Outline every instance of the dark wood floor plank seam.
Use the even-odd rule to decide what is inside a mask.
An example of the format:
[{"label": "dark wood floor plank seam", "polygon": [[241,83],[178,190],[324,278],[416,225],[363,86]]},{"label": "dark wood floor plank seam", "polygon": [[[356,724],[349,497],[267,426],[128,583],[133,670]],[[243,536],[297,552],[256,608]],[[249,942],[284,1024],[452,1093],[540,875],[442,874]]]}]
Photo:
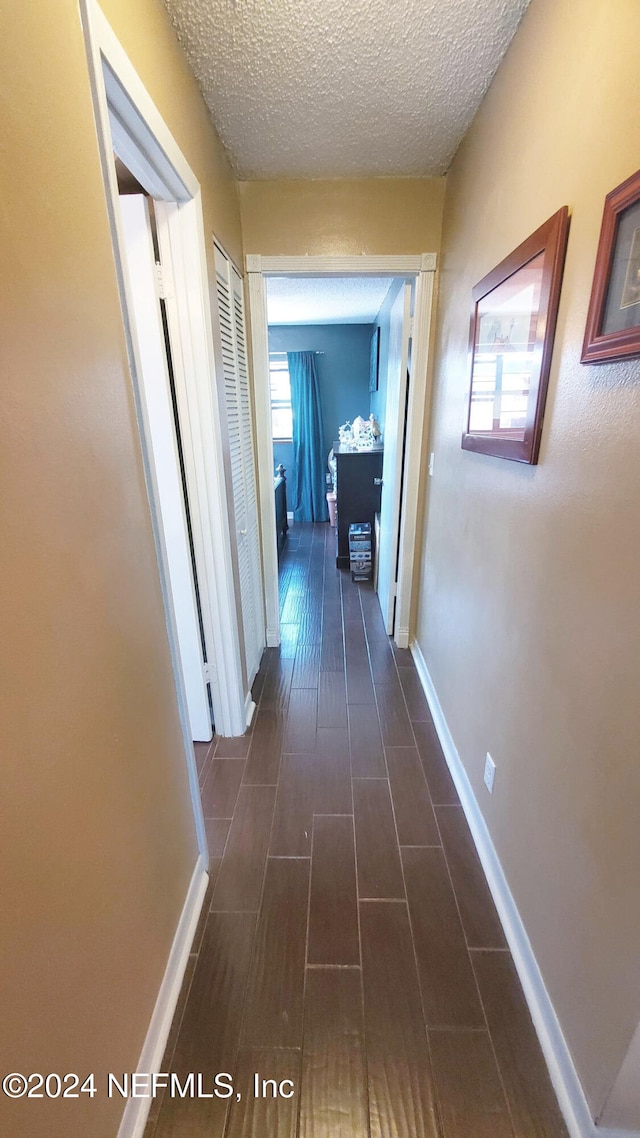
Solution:
[{"label": "dark wood floor plank seam", "polygon": [[[224,855],[231,825],[231,819],[221,819],[205,818],[204,821],[210,859],[217,858],[221,860]],[[225,834],[223,840],[221,840],[221,834]]]},{"label": "dark wood floor plank seam", "polygon": [[411,723],[413,733],[434,808],[445,805],[460,805],[460,799],[437,732],[434,725],[423,721]]},{"label": "dark wood floor plank seam", "polygon": [[[422,859],[410,856],[413,851],[408,850],[406,857],[401,858],[409,911],[409,919],[417,962],[426,1027],[436,1026],[434,1016],[444,1015],[450,1017],[443,1026],[479,1026],[478,1017],[488,1026],[478,984],[444,853],[439,846],[431,850],[418,848],[416,853],[427,855]],[[440,952],[441,937],[433,935],[433,931],[425,922],[434,910],[433,906],[446,916],[452,907],[457,916],[457,922],[443,919],[441,923],[449,934],[449,951],[443,956]],[[431,889],[430,901],[432,908],[428,910],[423,903],[424,891],[412,890],[407,881],[408,872],[414,877],[420,861],[426,861],[431,872],[423,874],[426,892]],[[447,974],[447,969],[457,955],[459,965],[456,980]],[[428,959],[428,969],[423,962],[423,954]],[[439,881],[444,889],[439,890]]]},{"label": "dark wood floor plank seam", "polygon": [[[228,1070],[229,1051],[233,1053],[233,1071],[237,1061],[244,996],[249,971],[256,925],[255,914],[247,916],[236,913],[210,913],[193,977],[180,1031],[177,1037],[172,1069],[183,1077],[189,1071]],[[225,1100],[171,1099],[164,1099],[159,1114],[155,1133],[161,1138],[180,1132],[222,1135],[225,1129],[229,1103]],[[214,1007],[223,1009],[222,1016],[215,1015],[215,1032],[209,1036],[210,1024],[203,1019],[203,1014]]]},{"label": "dark wood floor plank seam", "polygon": [[[449,878],[464,937],[470,964],[475,983],[482,1012],[489,1035],[496,1060],[498,1062],[488,1019],[476,968],[474,966],[473,953],[469,944],[465,923],[462,918],[462,913],[449,862],[442,838],[437,812],[434,810],[437,825],[441,838],[443,855]],[[505,1089],[505,1095],[508,1104],[508,1097]],[[510,1106],[509,1113],[511,1114]],[[512,1123],[515,1125],[512,1118]]]},{"label": "dark wood floor plank seam", "polygon": [[[262,871],[261,883],[255,912],[259,912],[261,907],[267,866],[275,813],[275,803],[276,799],[275,788],[270,787],[254,787],[250,785],[244,788],[248,792],[258,789],[266,790],[269,789],[274,789],[273,801],[271,809],[271,815],[268,834],[265,849],[264,863]],[[225,852],[229,847],[230,831]],[[220,871],[216,887],[219,885],[221,873]],[[215,889],[213,898],[215,900]],[[221,872],[223,867],[221,864]]]},{"label": "dark wood floor plank seam", "polygon": [[[384,897],[402,898],[406,897],[397,833],[388,780],[377,779],[352,780],[356,842],[356,851],[360,847],[358,862],[358,896],[360,900]],[[364,856],[366,864],[360,862]]]},{"label": "dark wood floor plank seam", "polygon": [[467,1138],[471,1134],[480,1138],[516,1138],[504,1088],[489,1033],[484,1029],[477,1031],[467,1029],[460,1031],[430,1029],[428,1033],[430,1053],[434,1076],[438,1112],[444,1138]]},{"label": "dark wood floor plank seam", "polygon": [[319,964],[306,962],[306,968],[312,970],[354,970],[361,971],[361,964]]},{"label": "dark wood floor plank seam", "polygon": [[406,898],[394,897],[382,897],[378,898],[372,897],[361,897],[358,899],[369,904],[375,904],[379,903],[384,904],[392,904],[407,905]]},{"label": "dark wood floor plank seam", "polygon": [[404,842],[400,844],[400,849],[441,849],[443,848],[441,843],[408,843]]},{"label": "dark wood floor plank seam", "polygon": [[314,817],[341,817],[347,815],[352,817],[353,810],[346,811],[326,809],[324,810],[314,810],[313,813]]},{"label": "dark wood floor plank seam", "polygon": [[314,815],[311,861],[311,875],[307,937],[307,963],[330,964],[354,964],[360,962],[359,930],[357,917],[358,903],[353,822],[351,815]]},{"label": "dark wood floor plank seam", "polygon": [[[363,1034],[363,1043],[362,1052],[365,1086],[365,1101],[367,1136],[371,1138],[370,1104],[369,1097],[369,1064],[366,1041],[365,1024],[365,1013],[363,968],[362,964],[363,960],[361,917],[361,908],[359,892],[358,851],[357,846],[355,824],[355,808],[352,816],[353,838],[356,878],[357,920],[358,940],[360,960],[359,966],[360,972],[360,1012]],[[352,803],[353,801],[353,776],[352,778]],[[351,741],[350,743],[350,763],[351,761]]]},{"label": "dark wood floor plank seam", "polygon": [[[250,948],[249,963],[247,970],[242,1001],[238,1041],[234,1057],[233,1072],[237,1069],[240,1052],[249,985],[251,977],[251,970],[254,954],[256,950],[256,942],[259,914],[261,908],[268,861],[268,852],[271,840],[271,835],[275,813],[275,800],[272,816],[271,829],[267,846],[267,854],[265,861],[259,906],[253,929],[252,943]],[[226,1136],[229,1114],[229,1110],[225,1119],[224,1134]]]},{"label": "dark wood floor plank seam", "polygon": [[[257,923],[240,1034],[241,1045],[251,1048],[262,1042],[264,1046],[289,1049],[302,1047],[302,1030],[310,869],[303,870],[303,859],[286,860],[268,858],[263,885],[263,893]],[[268,894],[273,904],[264,904]]]},{"label": "dark wood floor plank seam", "polygon": [[363,902],[361,906],[365,1037],[367,1050],[371,1138],[436,1138],[439,1134],[428,1040],[422,1012],[417,969],[406,907],[403,914],[394,907]]},{"label": "dark wood floor plank seam", "polygon": [[316,969],[309,971],[306,997],[299,1123],[299,1138],[368,1138],[369,1134],[364,1025],[362,1002],[362,977],[357,970]]},{"label": "dark wood floor plank seam", "polygon": [[[474,948],[508,950],[506,939],[489,885],[461,805],[438,806],[434,811],[444,853],[467,943],[469,950]],[[463,895],[459,896],[464,886],[461,876],[461,868],[452,864],[454,859],[452,838],[450,847],[443,835],[443,826],[447,828],[452,817],[459,819],[466,832],[463,839],[468,855],[474,860],[473,868],[474,876],[471,880],[471,900],[480,904],[479,916],[469,912],[469,899],[465,905]],[[489,944],[472,943],[470,939],[470,931],[480,923],[484,926],[484,935],[478,938],[493,941]],[[478,894],[479,887],[485,897]]]},{"label": "dark wood floor plank seam", "polygon": [[[400,690],[401,697],[403,702],[413,738],[413,743],[408,745],[414,745],[418,750],[418,746],[413,723],[410,714],[404,688],[400,681],[400,677],[397,659],[394,652],[394,660],[398,683]],[[365,624],[365,635],[367,635],[366,626],[366,621]],[[378,705],[376,699],[376,707]]]},{"label": "dark wood floor plank seam", "polygon": [[[540,1091],[540,1083],[546,1084],[546,1101],[542,1104],[536,1102],[534,1110],[528,1110],[529,1119],[534,1122],[536,1138],[569,1138],[568,1134],[551,1081],[550,1075],[541,1049],[513,960],[509,952],[510,969],[515,977],[516,992],[519,999],[521,1008],[525,1009],[525,1015],[530,1032],[529,1042],[533,1042],[528,1068],[531,1066],[531,1056],[538,1067],[539,1080],[534,1079],[538,1084],[536,1091]],[[480,949],[469,952],[479,991],[488,1032],[514,1133],[518,1136],[523,1130],[516,1116],[516,1108],[524,1104],[517,1101],[517,1089],[511,1085],[503,1066],[510,1060],[505,1058],[505,1054],[500,1055],[494,1027],[488,1013],[476,962],[487,951]],[[545,1122],[540,1116],[540,1105],[545,1107],[545,1114],[553,1116],[548,1130]],[[492,960],[499,959],[494,952]]]},{"label": "dark wood floor plank seam", "polygon": [[201,799],[204,818],[233,819],[243,779],[246,760],[214,758],[211,762],[201,790]]},{"label": "dark wood floor plank seam", "polygon": [[384,755],[389,777],[389,783],[399,845],[403,846],[420,845],[428,846],[441,844],[442,840],[421,761],[416,747],[405,748],[385,747]]}]

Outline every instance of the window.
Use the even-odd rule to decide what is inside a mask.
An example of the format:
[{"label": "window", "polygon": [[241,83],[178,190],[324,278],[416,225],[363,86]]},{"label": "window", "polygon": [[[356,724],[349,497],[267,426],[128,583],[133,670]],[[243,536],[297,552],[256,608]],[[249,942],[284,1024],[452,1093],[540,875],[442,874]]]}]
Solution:
[{"label": "window", "polygon": [[277,440],[292,440],[292,414],[290,380],[286,353],[269,353],[272,424],[272,439]]}]

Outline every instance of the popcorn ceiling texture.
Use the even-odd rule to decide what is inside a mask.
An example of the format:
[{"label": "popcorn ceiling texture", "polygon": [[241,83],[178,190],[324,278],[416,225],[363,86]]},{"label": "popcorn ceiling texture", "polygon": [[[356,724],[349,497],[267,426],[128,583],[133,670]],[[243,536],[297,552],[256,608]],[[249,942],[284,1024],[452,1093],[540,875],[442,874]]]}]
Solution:
[{"label": "popcorn ceiling texture", "polygon": [[437,176],[446,172],[530,0],[338,0],[164,0],[237,176],[242,179],[392,176]]},{"label": "popcorn ceiling texture", "polygon": [[313,325],[324,324],[368,324],[374,322],[392,283],[389,278],[329,278],[267,277],[267,301],[268,321],[270,325],[289,324]]}]

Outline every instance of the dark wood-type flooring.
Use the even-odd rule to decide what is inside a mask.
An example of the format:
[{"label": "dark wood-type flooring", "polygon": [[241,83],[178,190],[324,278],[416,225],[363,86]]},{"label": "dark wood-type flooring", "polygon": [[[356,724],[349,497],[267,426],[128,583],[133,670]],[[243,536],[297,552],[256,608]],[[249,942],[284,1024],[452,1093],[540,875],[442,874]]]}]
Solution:
[{"label": "dark wood-type flooring", "polygon": [[[235,1082],[233,1099],[156,1098],[144,1138],[478,1138],[566,1138],[566,1132],[515,971],[409,652],[396,649],[385,633],[376,593],[335,569],[334,533],[325,525],[292,528],[281,564],[282,645],[266,651],[253,689],[258,711],[247,737],[196,746],[211,857],[210,885],[163,1064],[164,1071],[204,1073],[206,1091],[216,1073],[228,1072]],[[253,1098],[255,1077],[294,1083],[294,1097]]]}]

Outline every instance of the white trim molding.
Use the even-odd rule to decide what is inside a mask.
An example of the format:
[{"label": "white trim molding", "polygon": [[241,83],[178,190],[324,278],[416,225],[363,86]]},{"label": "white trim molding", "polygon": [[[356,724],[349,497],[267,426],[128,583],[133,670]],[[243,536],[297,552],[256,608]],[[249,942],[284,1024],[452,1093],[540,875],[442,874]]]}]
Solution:
[{"label": "white trim molding", "polygon": [[[159,1072],[179,997],[189,957],[209,880],[204,858],[200,856],[195,866],[187,895],[173,941],[165,971],[147,1033],[136,1069],[138,1072],[151,1074]],[[150,1109],[152,1098],[128,1098],[116,1138],[142,1138]]]},{"label": "white trim molding", "polygon": [[280,630],[277,540],[274,487],[273,443],[271,433],[271,412],[266,291],[262,273],[248,268],[251,258],[247,257],[248,294],[254,406],[255,410],[256,469],[259,510],[265,611],[265,637],[267,647],[277,647],[280,642]]},{"label": "white trim molding", "polygon": [[519,977],[563,1116],[571,1138],[639,1138],[639,1131],[607,1130],[596,1125],[577,1074],[570,1051],[535,957],[530,941],[470,782],[457,750],[419,644],[414,642],[411,649],[436,730],[477,850]]},{"label": "white trim molding", "polygon": [[248,284],[250,329],[256,423],[257,466],[261,524],[267,647],[277,647],[280,641],[277,546],[273,481],[273,444],[271,434],[267,304],[265,278],[270,275],[335,276],[380,276],[412,278],[416,283],[412,340],[412,377],[409,399],[400,545],[395,640],[399,647],[407,647],[410,639],[409,625],[415,566],[415,543],[418,526],[419,486],[424,438],[428,424],[430,327],[434,276],[437,260],[435,252],[402,256],[266,256],[250,253],[245,256]]},{"label": "white trim molding", "polygon": [[[157,492],[150,460],[148,427],[138,389],[139,360],[128,314],[128,282],[123,258],[113,154],[114,148],[157,202],[159,236],[175,288],[168,300],[168,315],[176,342],[176,391],[183,434],[182,441],[214,714],[219,735],[241,735],[246,727],[245,693],[242,673],[238,620],[225,485],[221,430],[211,383],[215,370],[207,272],[205,234],[200,185],[95,0],[80,0],[100,154],[135,398],[174,669],[176,674],[175,624],[166,576],[166,556],[158,524]],[[193,803],[201,849],[206,849],[199,800]],[[178,703],[184,719],[184,694],[177,676]],[[183,724],[187,752],[192,754],[190,734]],[[191,781],[197,793],[197,774]]]},{"label": "white trim molding", "polygon": [[368,275],[397,276],[414,275],[422,271],[436,271],[436,253],[431,253],[426,254],[391,256],[386,255],[334,256],[264,256],[256,254],[246,254],[245,261],[247,272],[260,272],[266,274],[297,274],[306,276],[321,275],[357,275],[363,273]]},{"label": "white trim molding", "polygon": [[[407,416],[407,428],[397,572],[397,591],[395,621],[395,641],[399,648],[408,648],[411,637],[411,615],[419,515],[421,470],[424,441],[428,436],[431,401],[431,386],[432,378],[429,357],[434,286],[434,270],[421,270],[416,279],[412,333],[411,370]],[[423,260],[428,261],[435,260],[435,255],[424,255]]]}]

